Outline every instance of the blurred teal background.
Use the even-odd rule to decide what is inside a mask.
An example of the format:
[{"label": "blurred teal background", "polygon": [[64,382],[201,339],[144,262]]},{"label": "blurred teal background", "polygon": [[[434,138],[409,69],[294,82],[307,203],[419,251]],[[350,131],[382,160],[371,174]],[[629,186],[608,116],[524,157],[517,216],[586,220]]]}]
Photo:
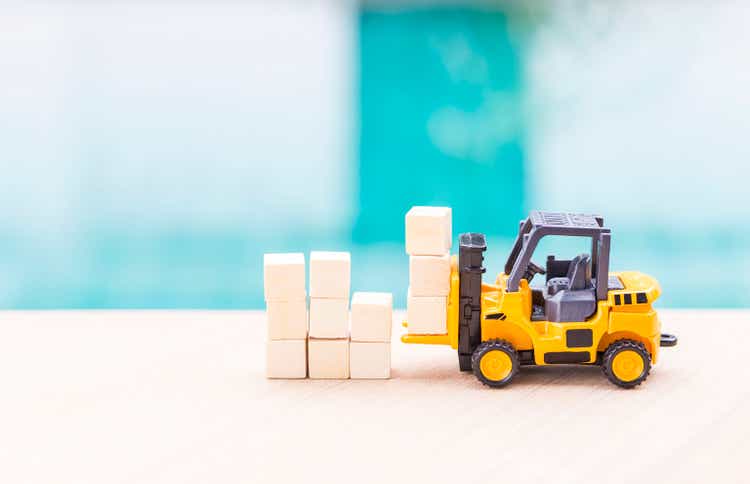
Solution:
[{"label": "blurred teal background", "polygon": [[613,230],[612,269],[636,269],[655,275],[663,285],[662,307],[747,307],[750,302],[750,218],[748,125],[750,72],[747,68],[749,5],[737,2],[681,5],[678,11],[668,2],[486,2],[376,1],[363,3],[323,0],[270,2],[28,2],[3,4],[0,27],[0,305],[5,308],[262,308],[262,252],[351,249],[353,290],[392,290],[397,306],[404,306],[409,261],[403,250],[403,216],[412,204],[446,204],[454,208],[454,232],[479,231],[489,234],[488,274],[500,271],[520,218],[531,208],[601,213]]}]

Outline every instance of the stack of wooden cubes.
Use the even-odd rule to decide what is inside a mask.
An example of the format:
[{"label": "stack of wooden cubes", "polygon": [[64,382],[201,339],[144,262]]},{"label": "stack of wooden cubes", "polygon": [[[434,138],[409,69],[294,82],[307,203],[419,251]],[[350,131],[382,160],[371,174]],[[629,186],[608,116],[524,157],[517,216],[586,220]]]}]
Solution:
[{"label": "stack of wooden cubes", "polygon": [[381,379],[390,378],[391,360],[392,295],[388,293],[358,292],[353,296],[351,318],[349,308],[351,258],[348,252],[310,252],[309,298],[309,318],[305,285],[305,259],[302,253],[264,254],[264,290],[267,309],[267,359],[266,374],[268,378],[291,379],[295,378],[334,379]]},{"label": "stack of wooden cubes", "polygon": [[304,255],[300,253],[288,253],[284,254],[264,254],[264,294],[267,310],[267,324],[266,373],[269,378],[305,378],[307,374],[307,335],[308,331],[305,280],[305,262]]},{"label": "stack of wooden cubes", "polygon": [[309,378],[330,379],[349,379],[349,317],[350,271],[351,260],[348,252],[314,252],[310,252],[310,307],[308,352]]},{"label": "stack of wooden cubes", "polygon": [[390,379],[391,357],[392,294],[388,293],[366,292],[355,292],[352,298],[351,309],[350,373],[352,379]]},{"label": "stack of wooden cubes", "polygon": [[447,334],[447,300],[450,290],[450,252],[452,241],[452,215],[450,207],[430,207],[418,206],[409,210],[405,218],[406,234],[406,250],[410,257],[409,288],[407,304],[408,333],[413,334]]}]

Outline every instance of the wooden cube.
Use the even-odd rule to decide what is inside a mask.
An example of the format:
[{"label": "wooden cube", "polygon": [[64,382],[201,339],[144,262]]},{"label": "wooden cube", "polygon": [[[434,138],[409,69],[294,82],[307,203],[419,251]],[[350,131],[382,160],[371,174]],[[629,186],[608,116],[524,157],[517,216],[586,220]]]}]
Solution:
[{"label": "wooden cube", "polygon": [[411,294],[414,296],[448,296],[450,289],[450,277],[451,271],[450,256],[446,254],[442,256],[410,256],[410,262],[409,277]]},{"label": "wooden cube", "polygon": [[304,338],[300,340],[273,340],[267,341],[266,348],[266,378],[293,379],[307,378],[307,342]]},{"label": "wooden cube", "polygon": [[409,334],[447,334],[447,297],[436,297],[414,296],[409,294],[407,300],[407,329]]},{"label": "wooden cube", "polygon": [[405,218],[406,238],[406,252],[410,255],[432,255],[441,256],[449,253],[452,242],[452,218],[451,207],[429,207],[415,206],[410,209]]},{"label": "wooden cube", "polygon": [[391,341],[392,317],[392,294],[388,293],[368,292],[355,292],[352,298],[351,307],[351,340],[366,342],[387,342]]},{"label": "wooden cube", "polygon": [[267,301],[267,309],[266,313],[267,323],[267,334],[269,340],[294,339],[306,339],[308,331],[307,306],[305,297],[301,299],[283,300],[271,300]]},{"label": "wooden cube", "polygon": [[311,297],[323,298],[349,298],[350,290],[350,266],[351,264],[349,252],[328,252],[314,251],[310,253],[310,293]]},{"label": "wooden cube", "polygon": [[305,262],[303,253],[274,253],[272,254],[264,254],[264,296],[267,301],[274,300],[281,300],[302,299],[306,297],[305,282]]},{"label": "wooden cube", "polygon": [[386,379],[390,378],[391,372],[391,344],[386,342],[356,342],[352,341],[350,344],[350,375],[352,379]]},{"label": "wooden cube", "polygon": [[309,350],[308,356],[309,374],[310,378],[317,379],[345,379],[349,378],[349,339],[317,339],[311,338],[308,340]]},{"label": "wooden cube", "polygon": [[348,299],[329,299],[312,297],[310,300],[309,323],[309,336],[312,338],[330,338],[332,339],[349,337],[349,320]]}]

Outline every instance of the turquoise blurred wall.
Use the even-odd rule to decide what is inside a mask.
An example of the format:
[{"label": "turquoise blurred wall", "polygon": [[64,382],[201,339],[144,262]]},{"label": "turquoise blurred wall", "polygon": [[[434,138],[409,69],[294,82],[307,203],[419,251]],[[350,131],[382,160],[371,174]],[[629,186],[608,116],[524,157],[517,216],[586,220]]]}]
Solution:
[{"label": "turquoise blurred wall", "polygon": [[518,49],[510,40],[507,17],[504,13],[453,8],[392,12],[365,11],[359,17],[360,73],[359,209],[354,230],[355,241],[361,243],[380,241],[403,242],[403,216],[412,205],[448,205],[454,210],[454,227],[457,232],[473,230],[512,237],[524,210],[525,192],[524,119],[521,106],[521,66]]},{"label": "turquoise blurred wall", "polygon": [[750,302],[750,208],[747,130],[750,72],[740,69],[750,42],[743,34],[750,8],[741,4],[689,5],[676,12],[665,2],[618,7],[586,2],[530,7],[521,1],[490,9],[461,2],[451,7],[312,2],[194,2],[190,4],[123,2],[101,5],[78,2],[8,7],[0,22],[0,244],[0,306],[7,308],[262,308],[262,253],[271,251],[352,250],[354,290],[389,290],[403,307],[409,262],[403,251],[403,213],[413,204],[448,204],[454,208],[454,231],[483,231],[489,235],[488,273],[499,272],[520,217],[532,207],[602,213],[613,230],[613,269],[638,269],[655,275],[663,285],[662,307],[747,307]]}]

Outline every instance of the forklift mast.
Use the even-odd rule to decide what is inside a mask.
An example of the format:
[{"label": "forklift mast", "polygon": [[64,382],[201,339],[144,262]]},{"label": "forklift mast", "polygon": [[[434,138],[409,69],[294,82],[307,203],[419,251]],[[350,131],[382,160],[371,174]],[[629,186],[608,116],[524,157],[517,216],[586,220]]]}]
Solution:
[{"label": "forklift mast", "polygon": [[483,253],[486,249],[486,240],[484,234],[478,233],[464,233],[459,236],[459,254],[458,261],[460,282],[459,286],[458,343],[459,364],[461,371],[471,371],[471,358],[472,354],[481,341],[481,297],[482,275],[486,270],[483,266]]}]

